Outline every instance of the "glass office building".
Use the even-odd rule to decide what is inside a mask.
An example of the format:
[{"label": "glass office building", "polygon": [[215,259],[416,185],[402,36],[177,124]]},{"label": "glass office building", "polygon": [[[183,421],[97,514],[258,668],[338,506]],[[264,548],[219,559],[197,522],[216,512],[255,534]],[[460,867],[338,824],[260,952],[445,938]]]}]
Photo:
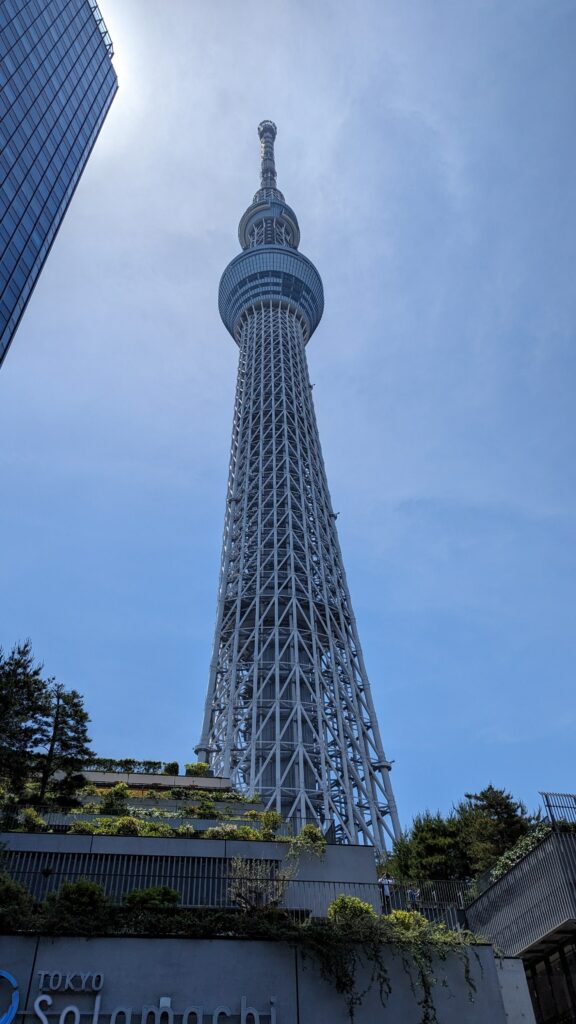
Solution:
[{"label": "glass office building", "polygon": [[0,365],[5,356],[80,177],[118,87],[116,74],[112,65],[113,46],[95,0],[0,0]]}]

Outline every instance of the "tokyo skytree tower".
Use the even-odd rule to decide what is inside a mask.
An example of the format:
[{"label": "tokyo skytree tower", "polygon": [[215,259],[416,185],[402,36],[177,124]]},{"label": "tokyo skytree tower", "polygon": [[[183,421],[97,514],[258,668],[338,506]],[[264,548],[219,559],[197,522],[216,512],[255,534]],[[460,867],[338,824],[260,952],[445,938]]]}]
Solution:
[{"label": "tokyo skytree tower", "polygon": [[304,348],[321,320],[324,300],[321,278],[312,263],[298,251],[300,233],[297,218],[277,187],[274,154],[275,124],[263,120],[258,129],[261,147],[261,186],[239,224],[240,253],[225,269],[219,287],[219,312],[240,351],[230,461],[215,639],[202,735],[197,754],[244,793],[259,793],[267,808],[279,811],[285,820],[332,826],[337,842],[369,844],[381,850],[400,832],[397,812],[350,599],[324,467]]}]

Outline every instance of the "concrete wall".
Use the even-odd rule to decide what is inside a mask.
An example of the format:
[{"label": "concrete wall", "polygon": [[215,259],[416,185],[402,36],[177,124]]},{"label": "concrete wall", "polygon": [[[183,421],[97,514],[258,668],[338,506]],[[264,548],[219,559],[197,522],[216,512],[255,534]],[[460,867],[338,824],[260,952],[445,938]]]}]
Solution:
[{"label": "concrete wall", "polygon": [[[231,780],[223,777],[207,777],[155,774],[88,771],[83,773],[88,783],[99,785],[114,785],[121,781],[133,787],[144,787],[151,788],[155,786],[164,788],[183,787],[192,789],[219,790],[228,790],[232,788]],[[63,772],[56,772],[54,778],[63,778]]]},{"label": "concrete wall", "polygon": [[509,958],[499,958],[496,962],[498,980],[501,990],[507,1024],[520,1024],[520,1022],[531,1022],[535,1019],[527,983],[523,962],[519,959]]},{"label": "concrete wall", "polygon": [[[12,851],[55,853],[69,855],[94,854],[148,856],[159,856],[226,859],[233,858],[284,860],[287,854],[287,843],[171,838],[153,838],[43,834],[6,832],[0,834],[0,842]],[[373,848],[357,846],[328,845],[322,859],[310,854],[300,855],[296,876],[299,880],[340,882],[353,880],[358,883],[374,882],[376,877]]]},{"label": "concrete wall", "polygon": [[[20,996],[19,1020],[35,1024],[124,1024],[125,1016],[114,1012],[120,1007],[132,1009],[132,1024],[155,1020],[154,1015],[142,1014],[144,1007],[157,1007],[159,1024],[350,1024],[345,1002],[320,976],[316,963],[282,944],[235,940],[107,939],[0,937],[0,971],[7,971],[17,980]],[[440,1024],[534,1024],[527,993],[523,997],[520,974],[497,967],[490,946],[470,952],[470,970],[477,992],[472,992],[464,977],[464,966],[454,955],[437,964],[434,994]],[[401,962],[391,954],[388,960],[392,991],[384,1010],[376,990],[369,991],[355,1016],[355,1024],[421,1024],[422,1010]],[[7,1008],[12,994],[8,979],[0,986],[0,1017]],[[34,1011],[34,1004],[42,996],[39,1006],[45,1020]],[[510,977],[514,993],[508,996]],[[258,1012],[254,1016],[248,1012],[250,1006]],[[160,1007],[167,1007],[160,1018]]]}]

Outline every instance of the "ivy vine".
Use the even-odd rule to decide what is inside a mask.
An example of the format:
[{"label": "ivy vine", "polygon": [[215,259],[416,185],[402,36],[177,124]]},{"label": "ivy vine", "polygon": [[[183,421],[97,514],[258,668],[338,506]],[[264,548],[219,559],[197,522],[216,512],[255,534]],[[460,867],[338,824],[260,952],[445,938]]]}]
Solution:
[{"label": "ivy vine", "polygon": [[[461,962],[470,1000],[473,1001],[476,987],[471,971],[469,948],[478,942],[470,932],[452,932],[442,924],[432,924],[418,912],[396,911],[382,917],[377,916],[370,905],[352,897],[339,896],[330,907],[328,922],[314,922],[305,927],[301,947],[304,955],[312,955],[319,965],[322,976],[344,997],[350,1021],[354,1021],[357,1010],[372,987],[377,987],[381,1003],[385,1007],[393,989],[386,961],[391,954],[400,959],[415,998],[421,1010],[421,1024],[439,1024],[434,998],[434,987],[437,981],[434,971],[436,959],[444,961],[453,953]],[[367,982],[363,988],[359,988],[359,970],[367,969]]]}]

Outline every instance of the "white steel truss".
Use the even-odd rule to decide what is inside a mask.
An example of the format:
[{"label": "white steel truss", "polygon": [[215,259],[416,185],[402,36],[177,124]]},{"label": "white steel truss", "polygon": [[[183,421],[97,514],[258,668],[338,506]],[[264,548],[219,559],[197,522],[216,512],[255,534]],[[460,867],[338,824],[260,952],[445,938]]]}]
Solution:
[{"label": "white steel truss", "polygon": [[[382,850],[400,831],[389,775],[390,765],[385,758],[347,586],[323,462],[304,345],[315,326],[313,315],[292,297],[277,294],[263,276],[259,290],[227,324],[240,348],[215,639],[202,738],[197,749],[218,775],[229,776],[241,791],[260,794],[267,808],[278,810],[286,820],[332,826],[337,841],[370,844]],[[269,198],[256,194],[263,222],[279,212],[272,150],[265,136],[262,183],[274,194]],[[246,253],[258,246],[258,222],[246,228]],[[288,243],[276,235],[273,244],[262,242],[263,254]],[[293,212],[288,209],[293,240],[300,237]],[[221,286],[221,310],[228,298],[226,273]]]}]

